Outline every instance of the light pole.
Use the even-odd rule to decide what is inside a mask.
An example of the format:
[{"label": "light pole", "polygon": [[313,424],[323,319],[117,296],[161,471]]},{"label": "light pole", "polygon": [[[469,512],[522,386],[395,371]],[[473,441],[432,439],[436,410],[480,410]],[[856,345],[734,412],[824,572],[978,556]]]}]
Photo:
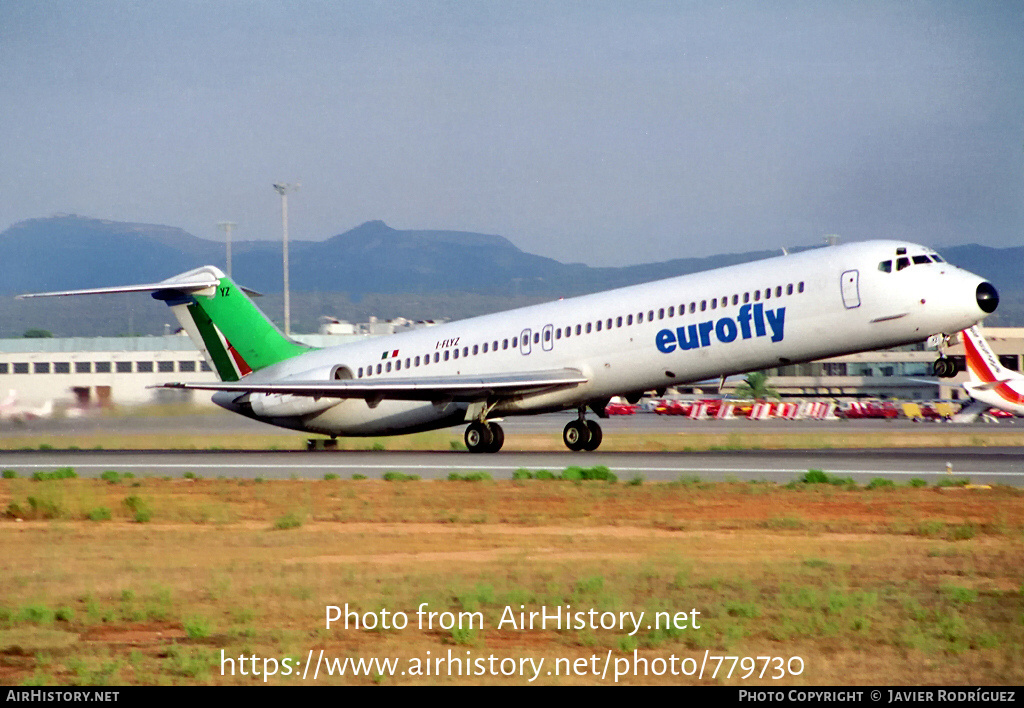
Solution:
[{"label": "light pole", "polygon": [[231,277],[232,273],[231,235],[232,228],[237,225],[235,222],[223,221],[217,224],[226,234],[226,268],[228,277]]},{"label": "light pole", "polygon": [[288,219],[287,194],[300,188],[300,183],[293,184],[276,183],[272,186],[281,195],[283,235],[283,270],[284,292],[284,322],[285,334],[290,336],[290,308],[289,275],[288,244],[289,240],[288,231]]}]

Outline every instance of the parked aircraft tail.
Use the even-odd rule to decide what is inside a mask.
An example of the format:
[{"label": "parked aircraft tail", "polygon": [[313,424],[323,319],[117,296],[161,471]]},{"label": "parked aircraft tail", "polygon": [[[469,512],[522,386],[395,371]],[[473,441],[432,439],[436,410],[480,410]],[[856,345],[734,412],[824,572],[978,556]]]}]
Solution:
[{"label": "parked aircraft tail", "polygon": [[251,300],[245,290],[214,266],[204,266],[156,283],[21,295],[19,298],[133,292],[151,292],[154,298],[166,302],[190,338],[203,353],[222,381],[236,381],[247,374],[306,352],[311,349],[285,336]]},{"label": "parked aircraft tail", "polygon": [[964,384],[964,388],[971,397],[979,401],[1020,415],[1024,414],[1024,375],[1003,366],[975,325],[962,332],[966,354],[967,367],[971,380]]}]

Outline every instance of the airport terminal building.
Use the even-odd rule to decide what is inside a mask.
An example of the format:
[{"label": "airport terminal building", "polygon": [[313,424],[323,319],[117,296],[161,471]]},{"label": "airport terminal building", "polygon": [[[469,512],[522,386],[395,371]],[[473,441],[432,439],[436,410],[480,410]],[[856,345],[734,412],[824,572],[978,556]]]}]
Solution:
[{"label": "airport terminal building", "polygon": [[[133,405],[169,402],[209,403],[210,395],[206,392],[147,388],[172,381],[199,382],[216,380],[214,372],[187,336],[171,334],[162,336],[129,337],[0,339],[0,399],[14,391],[19,404],[39,405],[51,399],[59,407]],[[914,401],[960,399],[965,397],[958,384],[968,379],[963,370],[963,345],[958,343],[946,352],[961,361],[961,372],[954,379],[934,379],[930,370],[937,353],[921,346],[843,356],[768,370],[771,385],[785,398],[822,398],[837,399],[872,398]],[[1005,367],[1019,371],[1024,360],[1024,328],[984,328],[982,332]],[[359,325],[338,334],[294,335],[295,339],[310,346],[327,347],[363,337],[389,334],[395,328],[378,326],[370,328]],[[713,388],[680,388],[680,393],[718,393],[717,383]],[[736,384],[729,382],[722,391],[727,394]]]}]

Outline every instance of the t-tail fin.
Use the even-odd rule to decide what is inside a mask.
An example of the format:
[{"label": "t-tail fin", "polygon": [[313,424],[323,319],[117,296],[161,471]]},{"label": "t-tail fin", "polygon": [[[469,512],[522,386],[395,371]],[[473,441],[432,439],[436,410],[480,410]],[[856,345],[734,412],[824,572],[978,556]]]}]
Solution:
[{"label": "t-tail fin", "polygon": [[1003,366],[975,325],[961,332],[966,354],[966,362],[971,381],[986,384],[1014,379],[1022,378],[1020,373],[1009,369]]},{"label": "t-tail fin", "polygon": [[156,283],[22,295],[21,298],[130,292],[151,292],[153,297],[169,305],[182,326],[195,344],[203,353],[222,381],[235,381],[247,374],[306,352],[310,349],[284,335],[249,298],[245,291],[215,266],[204,266]]}]

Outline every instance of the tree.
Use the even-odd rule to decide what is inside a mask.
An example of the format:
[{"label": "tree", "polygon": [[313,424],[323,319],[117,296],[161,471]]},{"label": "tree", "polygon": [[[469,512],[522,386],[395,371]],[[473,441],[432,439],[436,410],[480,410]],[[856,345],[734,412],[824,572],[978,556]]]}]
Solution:
[{"label": "tree", "polygon": [[28,329],[23,333],[23,338],[51,338],[54,336],[50,331],[42,329]]},{"label": "tree", "polygon": [[741,383],[736,387],[735,394],[739,397],[759,400],[769,398],[779,398],[778,392],[773,388],[768,385],[768,375],[762,371],[748,373],[743,383]]}]

